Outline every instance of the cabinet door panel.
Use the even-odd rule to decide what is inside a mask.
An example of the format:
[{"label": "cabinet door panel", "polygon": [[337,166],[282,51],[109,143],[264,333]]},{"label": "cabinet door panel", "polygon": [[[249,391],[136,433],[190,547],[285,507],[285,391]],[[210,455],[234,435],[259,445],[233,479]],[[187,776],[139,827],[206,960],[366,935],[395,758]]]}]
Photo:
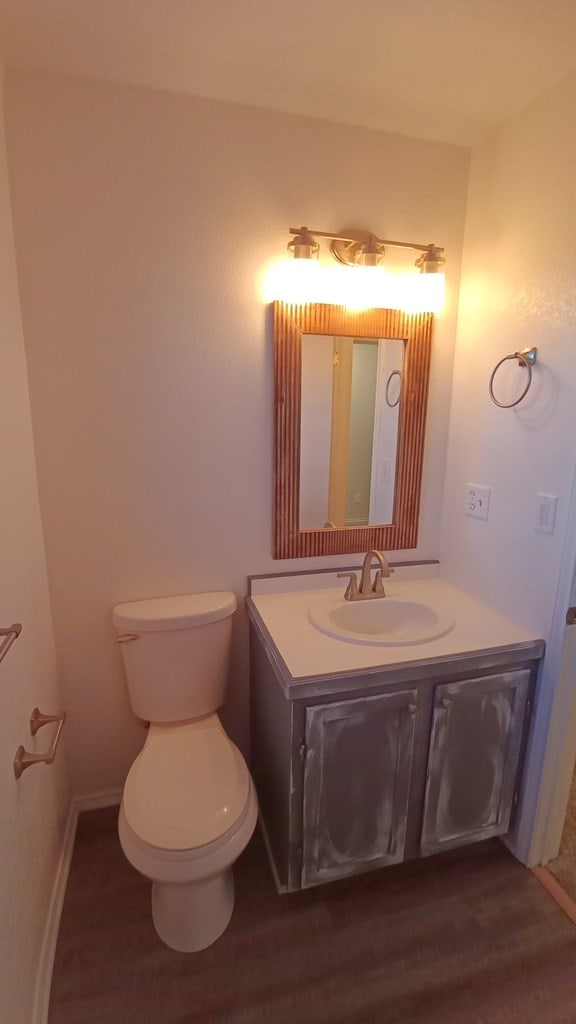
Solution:
[{"label": "cabinet door panel", "polygon": [[522,736],[530,671],[526,669],[493,676],[442,685],[436,687],[429,755],[421,846],[421,853],[426,854],[505,833],[509,826],[516,772]]},{"label": "cabinet door panel", "polygon": [[306,886],[403,860],[405,831],[415,726],[417,690],[408,690],[312,707],[306,709],[306,757],[304,783],[302,886]]}]

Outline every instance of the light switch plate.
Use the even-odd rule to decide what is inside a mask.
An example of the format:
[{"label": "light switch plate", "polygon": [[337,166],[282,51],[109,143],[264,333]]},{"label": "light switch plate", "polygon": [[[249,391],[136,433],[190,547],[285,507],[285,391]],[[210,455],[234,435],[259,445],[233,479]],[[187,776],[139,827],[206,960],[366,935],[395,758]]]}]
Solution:
[{"label": "light switch plate", "polygon": [[491,488],[486,486],[481,485],[467,484],[466,495],[466,514],[480,519],[487,520],[489,516],[489,511]]},{"label": "light switch plate", "polygon": [[557,495],[538,492],[537,497],[535,531],[551,535],[554,531],[557,503],[558,499]]}]

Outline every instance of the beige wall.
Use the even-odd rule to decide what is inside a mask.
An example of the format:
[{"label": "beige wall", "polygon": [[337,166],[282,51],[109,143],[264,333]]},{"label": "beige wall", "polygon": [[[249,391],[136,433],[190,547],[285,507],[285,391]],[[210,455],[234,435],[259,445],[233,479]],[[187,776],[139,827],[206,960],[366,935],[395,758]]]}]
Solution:
[{"label": "beige wall", "polygon": [[[573,440],[576,381],[574,327],[576,316],[574,273],[576,133],[571,129],[576,111],[576,78],[575,74],[535,102],[473,153],[455,366],[445,502],[443,560],[454,580],[544,637],[549,632],[561,563],[571,488],[576,462]],[[489,400],[488,383],[493,366],[505,355],[534,344],[539,350],[531,392],[516,409],[502,410]],[[463,515],[466,482],[492,487],[489,521],[485,522]],[[535,531],[537,491],[559,495],[556,529],[552,537]]]},{"label": "beige wall", "polygon": [[[73,723],[75,778],[82,794],[119,787],[143,737],[130,712],[110,623],[110,607],[120,600],[228,587],[243,595],[247,573],[305,567],[311,563],[276,563],[271,560],[272,456],[272,345],[269,322],[259,291],[263,268],[283,255],[292,224],[338,230],[347,225],[369,226],[390,236],[446,245],[449,261],[449,301],[436,329],[419,554],[437,555],[457,287],[468,167],[468,153],[457,148],[164,93],[70,80],[12,75],[8,84],[8,138],[19,271],[49,572],[59,652]],[[242,612],[235,629],[234,672],[224,721],[244,747],[247,730],[247,630]]]},{"label": "beige wall", "polygon": [[33,741],[29,731],[29,715],[36,704],[46,713],[58,712],[63,704],[58,685],[42,532],[40,521],[25,360],[19,306],[4,141],[2,99],[0,95],[0,434],[2,441],[0,452],[0,627],[20,621],[24,629],[0,666],[0,965],[1,1019],[12,1024],[28,1024],[32,1018],[40,953],[61,851],[68,804],[64,748],[60,750],[55,765],[29,768],[18,782],[14,777],[12,763],[18,746],[22,743],[30,750],[44,750],[51,739],[43,729]]},{"label": "beige wall", "polygon": [[[540,680],[520,815],[513,847],[522,860],[534,864],[554,856],[559,845],[576,747],[574,723],[564,739],[568,721],[575,716],[573,657],[569,652],[563,667],[566,607],[575,601],[570,589],[574,558],[574,520],[569,514],[576,462],[574,443],[574,411],[576,402],[574,244],[576,233],[576,206],[574,201],[576,77],[574,73],[523,111],[474,153],[467,221],[443,521],[445,530],[442,550],[445,573],[457,583],[547,640],[546,658]],[[495,363],[507,354],[535,344],[539,351],[530,395],[514,410],[499,409],[488,400],[488,380]],[[492,490],[489,521],[483,522],[463,515],[465,482],[488,485]],[[535,531],[536,497],[538,491],[559,495],[555,531],[551,536]]]}]

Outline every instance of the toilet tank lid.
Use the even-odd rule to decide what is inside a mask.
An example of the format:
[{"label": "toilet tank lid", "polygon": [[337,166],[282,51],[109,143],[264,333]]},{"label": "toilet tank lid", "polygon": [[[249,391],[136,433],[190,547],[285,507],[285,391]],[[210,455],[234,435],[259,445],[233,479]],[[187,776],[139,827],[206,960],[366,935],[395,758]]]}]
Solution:
[{"label": "toilet tank lid", "polygon": [[233,614],[237,606],[237,601],[233,592],[209,592],[150,599],[118,604],[113,609],[113,624],[122,630],[135,631],[158,631],[191,628],[219,620]]}]

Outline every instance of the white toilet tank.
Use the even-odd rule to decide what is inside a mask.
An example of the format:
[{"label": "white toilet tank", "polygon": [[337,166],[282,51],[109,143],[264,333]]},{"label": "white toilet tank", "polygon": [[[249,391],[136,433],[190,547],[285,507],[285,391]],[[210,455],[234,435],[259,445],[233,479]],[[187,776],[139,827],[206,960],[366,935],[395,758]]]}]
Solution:
[{"label": "white toilet tank", "polygon": [[233,614],[237,606],[236,596],[230,592],[212,592],[161,598],[118,604],[113,608],[113,622],[117,629],[132,708],[138,717],[153,722],[177,722],[213,713],[221,706],[224,700],[228,666]]}]

